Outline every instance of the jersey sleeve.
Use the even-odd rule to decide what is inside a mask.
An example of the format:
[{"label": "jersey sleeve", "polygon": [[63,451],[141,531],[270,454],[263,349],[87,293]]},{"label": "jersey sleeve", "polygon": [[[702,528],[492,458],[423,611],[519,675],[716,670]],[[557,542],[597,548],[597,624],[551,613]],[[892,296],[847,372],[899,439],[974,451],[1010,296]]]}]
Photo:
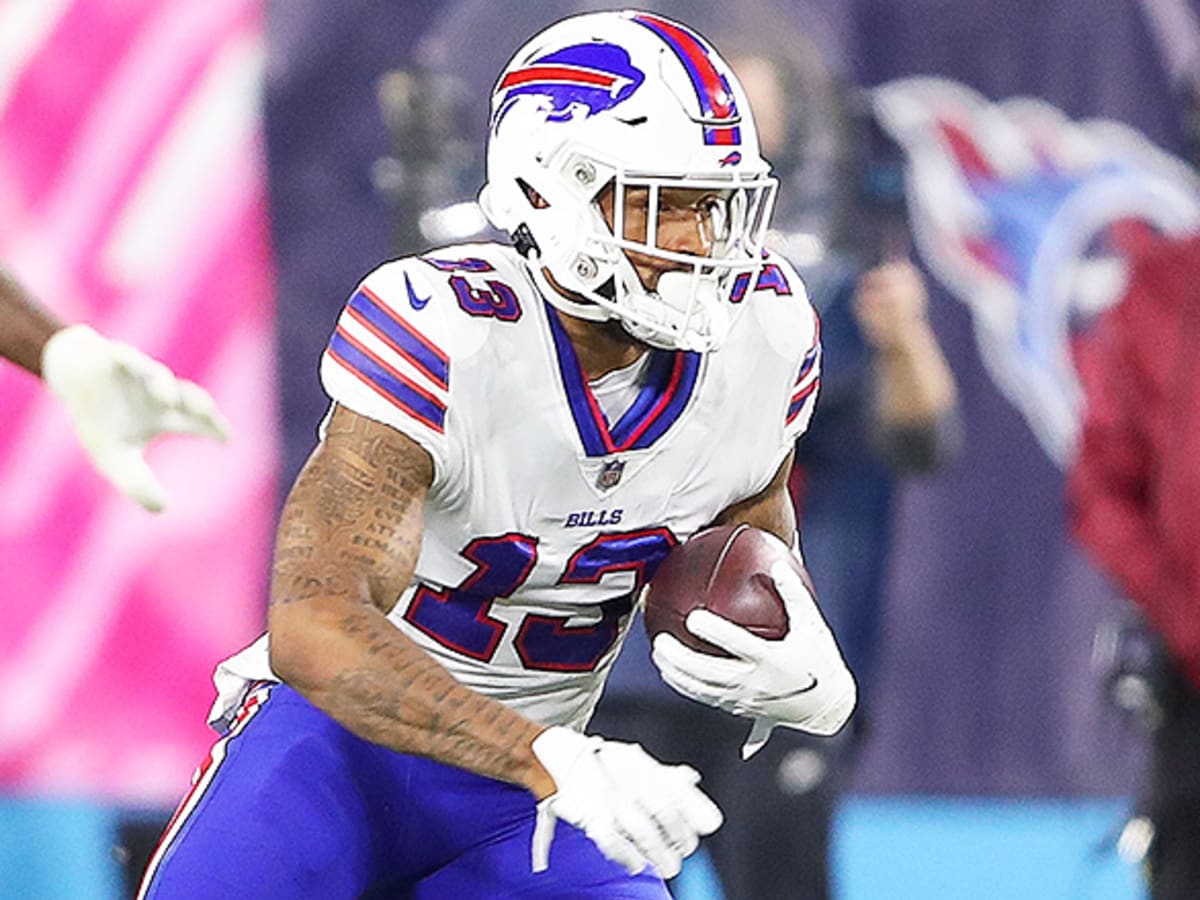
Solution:
[{"label": "jersey sleeve", "polygon": [[783,444],[789,449],[806,430],[813,414],[821,381],[822,351],[819,320],[802,279],[785,259],[773,253],[768,255],[755,283],[753,302],[758,315],[762,333],[787,373],[788,390],[778,414],[781,419]]},{"label": "jersey sleeve", "polygon": [[790,444],[799,438],[807,429],[815,407],[821,379],[822,347],[820,337],[820,321],[815,310],[806,302],[807,316],[811,321],[811,327],[804,328],[796,347],[806,347],[798,364],[795,378],[792,384],[785,416],[785,433]]},{"label": "jersey sleeve", "polygon": [[453,443],[447,435],[453,343],[441,300],[415,260],[406,259],[384,264],[366,276],[344,306],[321,360],[320,373],[324,389],[335,403],[394,428],[415,440],[433,457],[438,480],[454,467]]}]

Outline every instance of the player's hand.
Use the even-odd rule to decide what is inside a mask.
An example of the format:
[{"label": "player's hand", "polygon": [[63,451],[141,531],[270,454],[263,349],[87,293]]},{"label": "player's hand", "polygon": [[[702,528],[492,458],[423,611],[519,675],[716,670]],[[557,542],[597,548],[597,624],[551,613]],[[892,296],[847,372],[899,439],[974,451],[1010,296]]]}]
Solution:
[{"label": "player's hand", "polygon": [[41,362],[43,380],[65,406],[77,436],[96,468],[115,486],[150,511],[160,511],[165,505],[164,491],[142,455],[147,442],[163,433],[190,433],[221,440],[227,439],[230,428],[209,394],[193,382],[177,378],[168,367],[129,345],[107,339],[85,325],[74,325],[56,332],[46,343]]},{"label": "player's hand", "polygon": [[556,821],[560,819],[582,829],[605,855],[635,874],[650,864],[666,879],[679,873],[682,860],[697,848],[700,837],[716,831],[724,817],[710,798],[697,786],[701,776],[689,766],[661,764],[636,744],[604,740],[597,736],[586,736],[559,725],[542,732],[532,743],[533,752],[554,781],[557,791],[539,802],[532,849],[533,871],[546,870]]},{"label": "player's hand", "polygon": [[734,714],[756,719],[741,754],[747,759],[763,746],[776,724],[822,735],[832,735],[846,723],[856,704],[856,686],[837,645],[814,600],[797,573],[785,562],[776,562],[770,573],[787,609],[789,624],[787,635],[777,640],[765,639],[705,609],[691,611],[684,623],[690,632],[732,654],[725,657],[694,651],[665,631],[654,638],[652,657],[664,681],[683,695]]}]

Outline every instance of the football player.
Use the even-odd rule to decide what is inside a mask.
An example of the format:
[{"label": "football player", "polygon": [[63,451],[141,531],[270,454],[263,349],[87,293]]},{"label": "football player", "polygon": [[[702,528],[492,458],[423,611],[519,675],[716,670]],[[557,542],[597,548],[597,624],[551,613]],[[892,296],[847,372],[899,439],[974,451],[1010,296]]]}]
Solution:
[{"label": "football player", "polygon": [[95,467],[108,481],[150,511],[162,511],[166,501],[162,487],[142,455],[148,442],[165,433],[191,433],[219,440],[228,439],[229,426],[208,393],[196,384],[176,377],[166,366],[129,345],[107,339],[85,324],[66,326],[36,302],[14,276],[0,266],[0,356],[41,378],[67,410],[74,431]]},{"label": "football player", "polygon": [[[628,626],[637,592],[671,548],[711,522],[748,521],[794,544],[796,523],[786,488],[793,444],[811,416],[819,378],[819,344],[814,314],[795,272],[761,246],[776,185],[761,155],[745,94],[717,52],[689,28],[655,15],[631,11],[574,16],[550,27],[519,50],[494,85],[483,210],[513,243],[458,245],[383,264],[353,291],[321,362],[322,380],[332,402],[316,449],[290,491],[277,535],[268,636],[218,666],[212,721],[223,733],[169,826],[143,880],[143,897],[668,897],[663,881],[722,819],[691,768],[661,764],[639,748],[582,732]],[[779,574],[793,627],[783,641],[764,641],[723,619],[694,612],[688,627],[732,653],[718,659],[666,642],[655,656],[666,679],[689,696],[754,719],[750,751],[778,724],[830,733],[843,725],[855,703],[855,685],[814,602],[797,580]]]}]

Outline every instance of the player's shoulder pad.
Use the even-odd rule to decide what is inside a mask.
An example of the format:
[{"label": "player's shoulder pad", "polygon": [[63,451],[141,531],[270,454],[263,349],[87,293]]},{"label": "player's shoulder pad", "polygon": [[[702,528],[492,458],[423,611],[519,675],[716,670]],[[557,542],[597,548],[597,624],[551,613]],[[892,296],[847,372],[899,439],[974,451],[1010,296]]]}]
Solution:
[{"label": "player's shoulder pad", "polygon": [[788,359],[799,359],[817,343],[818,333],[817,315],[810,301],[805,284],[790,262],[776,253],[768,251],[753,285],[746,293],[749,310],[764,340],[781,356]]}]

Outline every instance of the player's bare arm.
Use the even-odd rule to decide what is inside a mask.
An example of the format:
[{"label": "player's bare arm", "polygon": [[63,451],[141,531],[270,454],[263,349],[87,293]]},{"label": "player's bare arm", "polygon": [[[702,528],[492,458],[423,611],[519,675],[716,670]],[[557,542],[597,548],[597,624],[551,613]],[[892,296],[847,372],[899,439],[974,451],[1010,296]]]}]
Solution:
[{"label": "player's bare arm", "polygon": [[788,490],[788,478],[793,465],[794,450],[784,460],[768,485],[757,494],[729,507],[720,514],[716,521],[717,525],[744,523],[770,532],[790,546],[794,543],[797,529],[794,509]]},{"label": "player's bare arm", "polygon": [[500,703],[462,686],[441,666],[385,618],[412,577],[421,545],[424,499],[433,477],[432,459],[418,444],[395,430],[339,406],[332,417],[325,437],[299,476],[283,509],[274,558],[269,625],[272,668],[282,679],[355,734],[391,749],[428,757],[529,788],[539,799],[554,791],[553,783],[534,757],[529,744],[544,728]]},{"label": "player's bare arm", "polygon": [[0,266],[0,355],[35,375],[41,375],[41,357],[44,346],[51,336],[63,327],[63,323],[49,312],[37,304],[25,289],[10,273]]}]

